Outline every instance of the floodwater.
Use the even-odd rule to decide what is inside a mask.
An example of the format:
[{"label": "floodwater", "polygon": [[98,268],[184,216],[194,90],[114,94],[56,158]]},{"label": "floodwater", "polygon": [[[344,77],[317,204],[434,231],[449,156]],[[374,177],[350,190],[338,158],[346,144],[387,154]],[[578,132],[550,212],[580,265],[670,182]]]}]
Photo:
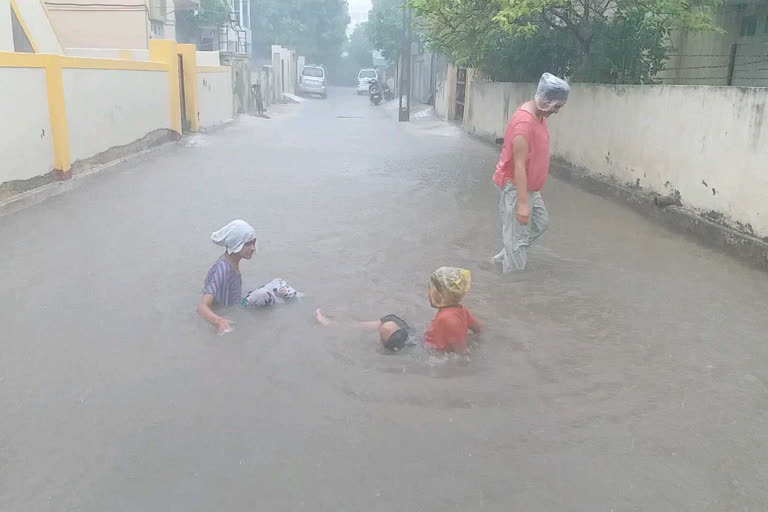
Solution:
[{"label": "floodwater", "polygon": [[[79,183],[75,190],[0,219],[3,263],[0,267],[0,510],[17,511],[394,511],[641,511],[755,511],[768,509],[768,328],[766,276],[645,219],[619,205],[551,179],[544,193],[553,220],[524,273],[500,277],[487,262],[499,249],[498,197],[489,180],[498,151],[461,134],[456,127],[427,118],[399,125],[388,106],[374,107],[350,90],[338,89],[327,99],[274,109],[272,121],[252,118],[142,156]],[[464,302],[488,329],[473,340],[471,361],[432,358],[417,351],[392,356],[379,350],[375,333],[320,328],[312,319],[316,306],[338,318],[368,320],[393,312],[424,329],[434,313],[426,297],[427,276],[442,264],[470,268],[474,286]],[[237,330],[221,338],[194,314],[203,279],[220,250],[208,241],[210,233],[236,217],[249,221],[257,230],[262,251],[242,266],[245,289],[280,276],[307,295],[302,301],[268,310],[231,311]]]}]

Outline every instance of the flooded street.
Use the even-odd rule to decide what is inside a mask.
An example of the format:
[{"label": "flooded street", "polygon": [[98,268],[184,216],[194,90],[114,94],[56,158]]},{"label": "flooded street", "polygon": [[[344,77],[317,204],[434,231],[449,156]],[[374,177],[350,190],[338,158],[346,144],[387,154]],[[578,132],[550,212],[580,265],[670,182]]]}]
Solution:
[{"label": "flooded street", "polygon": [[[551,178],[543,193],[553,224],[532,252],[527,272],[503,277],[487,262],[501,248],[497,193],[490,180],[499,152],[462,134],[457,127],[425,117],[404,125],[387,105],[375,108],[351,89],[334,89],[328,99],[277,108],[272,121],[247,117],[230,126],[190,137],[84,180],[73,191],[0,219],[2,250],[0,306],[0,510],[5,511],[392,511],[758,511],[768,504],[768,327],[766,275],[647,220],[620,205]],[[392,356],[379,350],[375,334],[319,328],[312,317],[317,306],[335,317],[371,320],[393,312],[423,330],[434,313],[426,296],[428,274],[443,264],[471,269],[473,286],[464,302],[487,329],[473,340],[471,362],[431,358],[417,351]],[[221,251],[209,241],[210,233],[237,217],[255,226],[262,250],[242,266],[244,289],[281,277],[307,295],[300,302],[266,310],[231,311],[236,331],[222,338],[194,314],[204,278]]]}]

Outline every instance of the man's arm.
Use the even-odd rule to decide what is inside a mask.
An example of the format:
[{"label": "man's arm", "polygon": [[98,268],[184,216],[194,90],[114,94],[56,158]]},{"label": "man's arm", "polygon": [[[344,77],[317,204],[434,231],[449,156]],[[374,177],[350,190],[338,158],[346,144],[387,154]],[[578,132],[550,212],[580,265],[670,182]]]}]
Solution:
[{"label": "man's arm", "polygon": [[529,150],[528,140],[523,135],[517,135],[512,142],[514,166],[514,178],[517,191],[517,211],[518,221],[522,224],[527,224],[530,219],[530,209],[527,184],[527,165]]},{"label": "man's arm", "polygon": [[206,294],[202,296],[202,297],[197,307],[198,314],[215,327],[220,335],[224,334],[231,329],[231,322],[227,319],[216,314],[212,309],[214,299],[214,295]]}]

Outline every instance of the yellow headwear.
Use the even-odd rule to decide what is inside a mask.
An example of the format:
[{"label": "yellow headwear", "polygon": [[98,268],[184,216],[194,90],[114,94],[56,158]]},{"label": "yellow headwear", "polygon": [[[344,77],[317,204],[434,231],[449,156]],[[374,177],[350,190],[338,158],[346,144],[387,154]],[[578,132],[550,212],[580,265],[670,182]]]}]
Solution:
[{"label": "yellow headwear", "polygon": [[439,308],[459,305],[463,298],[470,289],[471,285],[471,276],[470,271],[461,268],[451,267],[441,267],[432,273],[429,280],[429,296],[432,307]]}]

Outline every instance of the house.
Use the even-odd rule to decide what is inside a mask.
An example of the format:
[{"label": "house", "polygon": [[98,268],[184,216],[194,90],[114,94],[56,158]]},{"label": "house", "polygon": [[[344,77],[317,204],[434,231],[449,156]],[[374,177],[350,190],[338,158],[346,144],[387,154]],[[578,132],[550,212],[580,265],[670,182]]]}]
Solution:
[{"label": "house", "polygon": [[187,18],[178,19],[176,38],[179,42],[193,43],[202,51],[218,51],[226,56],[243,56],[252,54],[252,38],[250,4],[250,0],[230,0],[231,11],[223,16],[214,16],[216,23],[203,24],[190,23]]},{"label": "house", "polygon": [[22,1],[0,0],[0,52],[41,53],[62,54],[62,48],[42,3],[35,1]]},{"label": "house", "polygon": [[723,29],[722,33],[707,32],[699,33],[680,31],[673,34],[671,40],[673,48],[665,70],[658,77],[666,84],[693,85],[722,85],[768,87],[768,0],[725,0],[716,16],[716,23]]},{"label": "house", "polygon": [[147,49],[149,39],[175,39],[175,19],[178,12],[200,9],[200,0],[144,0],[129,2],[122,0],[103,0],[97,3],[90,0],[71,0],[64,2],[44,0],[43,3],[60,42],[64,48],[120,48]]},{"label": "house", "polygon": [[131,3],[124,0],[105,0],[95,3],[91,0],[72,0],[65,2],[44,0],[44,4],[56,33],[64,48],[96,48],[111,49],[118,48],[147,49],[149,39],[169,39],[184,43],[193,43],[202,51],[218,51],[231,55],[248,55],[251,51],[251,35],[250,2],[246,0],[231,0],[231,11],[227,13],[216,13],[217,24],[207,26],[190,23],[195,14],[201,14],[201,0],[144,0]]}]

